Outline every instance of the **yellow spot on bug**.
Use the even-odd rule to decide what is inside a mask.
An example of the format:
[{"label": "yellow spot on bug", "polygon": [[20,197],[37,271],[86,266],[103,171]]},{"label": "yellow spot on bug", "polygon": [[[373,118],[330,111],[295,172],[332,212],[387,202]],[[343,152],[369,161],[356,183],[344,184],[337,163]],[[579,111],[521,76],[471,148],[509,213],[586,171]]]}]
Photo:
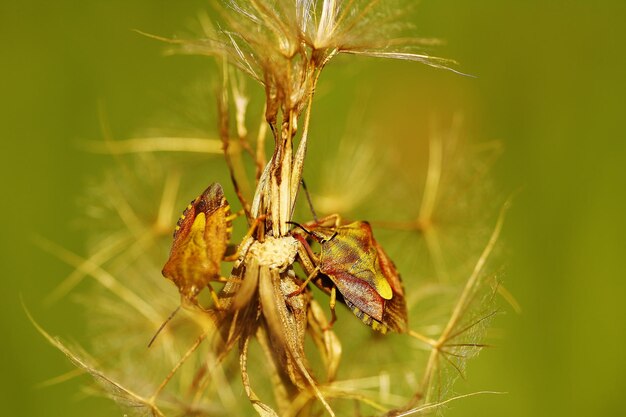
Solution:
[{"label": "yellow spot on bug", "polygon": [[390,300],[393,296],[393,292],[389,283],[382,274],[376,276],[375,282],[375,286],[376,290],[381,297],[386,300]]},{"label": "yellow spot on bug", "polygon": [[199,247],[205,247],[206,243],[204,239],[204,233],[206,226],[206,219],[205,214],[202,212],[195,217],[190,231],[190,234],[195,244]]},{"label": "yellow spot on bug", "polygon": [[206,225],[206,218],[204,213],[200,211],[200,214],[199,212],[194,220],[191,230],[192,233],[199,233],[197,232],[203,233]]}]

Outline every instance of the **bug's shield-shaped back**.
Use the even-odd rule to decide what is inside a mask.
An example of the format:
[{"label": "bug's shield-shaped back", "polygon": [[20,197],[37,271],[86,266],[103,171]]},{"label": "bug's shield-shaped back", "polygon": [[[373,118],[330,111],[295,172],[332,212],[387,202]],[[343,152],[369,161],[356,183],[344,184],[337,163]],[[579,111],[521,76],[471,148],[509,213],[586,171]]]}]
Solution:
[{"label": "bug's shield-shaped back", "polygon": [[387,328],[399,332],[405,332],[407,316],[402,286],[399,275],[394,265],[382,248],[375,240],[369,223],[361,221],[338,227],[330,234],[331,229],[318,231],[329,238],[321,242],[320,271],[331,279],[352,311],[369,325],[384,332]]},{"label": "bug's shield-shaped back", "polygon": [[220,265],[228,246],[232,230],[231,220],[229,220],[230,208],[220,184],[213,183],[198,197],[189,205],[179,219],[174,234],[174,239],[169,258],[162,271],[164,276],[174,282],[183,298],[197,305],[196,296],[212,280],[219,278],[220,274]]}]

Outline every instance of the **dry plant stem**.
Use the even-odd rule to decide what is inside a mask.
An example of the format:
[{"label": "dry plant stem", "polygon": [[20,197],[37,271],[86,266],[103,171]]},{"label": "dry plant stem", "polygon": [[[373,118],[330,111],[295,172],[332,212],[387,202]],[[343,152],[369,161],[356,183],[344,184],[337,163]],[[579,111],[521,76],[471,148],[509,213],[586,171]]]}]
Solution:
[{"label": "dry plant stem", "polygon": [[59,384],[68,381],[85,374],[87,372],[83,369],[79,368],[76,368],[52,378],[48,379],[36,384],[34,388],[44,388]]},{"label": "dry plant stem", "polygon": [[[146,235],[144,228],[144,224],[141,220],[138,213],[133,209],[130,203],[123,195],[120,189],[114,185],[112,183],[109,189],[114,192],[108,196],[118,216],[130,233],[137,241],[141,241],[142,236]],[[112,179],[107,179],[107,182],[111,183]]]},{"label": "dry plant stem", "polygon": [[249,337],[241,339],[240,346],[240,367],[242,374],[242,380],[246,394],[258,414],[263,417],[279,417],[272,408],[262,402],[252,389],[250,383],[249,376],[247,370],[247,361],[248,355]]},{"label": "dry plant stem", "polygon": [[255,155],[248,141],[248,131],[245,123],[246,119],[247,108],[249,100],[243,90],[245,83],[231,67],[229,80],[231,85],[231,92],[235,103],[236,129],[240,146],[254,159]]},{"label": "dry plant stem", "polygon": [[278,204],[271,208],[273,214],[278,207],[278,213],[277,224],[273,226],[275,236],[285,236],[288,231],[288,224],[291,214],[291,181],[293,172],[292,168],[293,162],[293,139],[296,133],[297,127],[297,120],[294,111],[290,111],[287,121],[283,123],[283,128],[281,134],[282,152],[278,152],[279,158],[276,159],[277,166],[272,171],[271,182],[273,189],[278,191]]},{"label": "dry plant stem", "polygon": [[186,361],[197,349],[206,338],[208,334],[208,331],[206,331],[200,335],[187,351],[180,359],[174,367],[170,371],[166,377],[155,391],[151,397],[150,396],[150,401],[154,402],[165,387],[171,379],[180,368]]},{"label": "dry plant stem", "polygon": [[[292,109],[284,111],[280,132],[280,137],[276,137],[277,131],[274,127],[274,123],[270,118],[268,122],[275,136],[275,150],[269,165],[269,200],[264,208],[271,217],[271,229],[274,236],[285,236],[289,230],[287,222],[291,220],[298,192],[302,178],[302,172],[308,144],[308,134],[312,104],[315,87],[321,73],[321,68],[330,57],[328,57],[317,69],[312,62],[310,71],[314,74],[307,96],[308,96],[304,120],[304,125],[298,148],[294,155],[293,148],[293,140],[297,132],[298,113]],[[261,174],[255,197],[258,200],[265,190],[265,185],[263,179],[264,174]],[[257,156],[259,153],[259,147],[257,147]],[[254,208],[251,213],[255,215]]]},{"label": "dry plant stem", "polygon": [[407,333],[413,337],[423,342],[429,346],[432,347],[436,347],[438,343],[437,340],[432,339],[417,332],[410,329]]},{"label": "dry plant stem", "polygon": [[441,180],[443,149],[443,143],[442,139],[438,133],[433,131],[429,136],[429,149],[428,168],[422,202],[418,218],[418,223],[425,225],[425,228],[432,222],[434,210],[436,205],[439,186]]},{"label": "dry plant stem", "polygon": [[402,413],[398,414],[394,414],[394,417],[404,417],[421,414],[430,410],[435,410],[449,403],[457,400],[471,397],[479,395],[490,394],[504,394],[504,392],[490,391],[479,391],[471,393],[455,396],[440,402],[432,403],[427,403],[419,407],[414,408]]},{"label": "dry plant stem", "polygon": [[103,247],[88,258],[84,260],[45,298],[45,305],[51,305],[59,300],[69,293],[75,287],[82,281],[84,277],[89,275],[90,266],[92,265],[100,267],[105,263],[116,256],[128,247],[129,244],[133,241],[132,237],[123,234],[122,236],[116,237],[112,240],[110,244]]},{"label": "dry plant stem", "polygon": [[24,307],[28,317],[38,331],[54,346],[64,354],[79,368],[87,372],[102,383],[107,385],[108,388],[116,391],[120,397],[132,401],[134,406],[138,408],[143,407],[148,408],[153,417],[166,417],[156,405],[155,401],[151,399],[147,399],[122,385],[98,370],[76,355],[57,339],[48,334],[33,318],[28,310]]},{"label": "dry plant stem", "polygon": [[[261,177],[263,170],[267,163],[266,159],[265,150],[265,142],[267,131],[268,124],[266,122],[264,115],[258,129],[257,139],[255,159],[256,161],[256,170],[255,177],[257,181],[257,186],[259,185],[259,181]],[[265,114],[265,108],[262,113]]]},{"label": "dry plant stem", "polygon": [[448,324],[441,336],[440,341],[448,337],[459,318],[464,308],[469,297],[471,296],[486,262],[494,248],[500,235],[506,212],[510,206],[510,200],[503,205],[500,211],[499,216],[491,236],[487,244],[478,260],[470,277],[467,282],[465,287],[448,323]]},{"label": "dry plant stem", "polygon": [[66,263],[82,270],[85,275],[91,276],[95,279],[105,288],[109,290],[127,304],[133,308],[151,322],[160,324],[162,317],[151,305],[146,302],[134,292],[122,284],[112,275],[106,271],[100,266],[89,260],[81,257],[44,239],[40,238],[36,241],[42,248],[55,255]]},{"label": "dry plant stem", "polygon": [[[235,157],[233,162],[237,175],[241,179],[240,183],[242,188],[242,194],[245,196],[251,196],[250,187],[243,162],[241,148],[255,161],[256,168],[256,172],[260,172],[264,166],[256,159],[256,155],[251,146],[248,140],[248,132],[245,124],[246,118],[247,108],[249,100],[243,91],[244,83],[241,74],[237,74],[234,69],[230,68],[230,77],[226,81],[230,82],[233,99],[235,106],[236,129],[238,140],[238,146],[234,155]],[[224,67],[228,66],[225,62]]]},{"label": "dry plant stem", "polygon": [[429,150],[428,167],[423,198],[417,222],[423,234],[436,271],[437,277],[443,282],[449,282],[448,272],[446,268],[442,250],[439,239],[438,231],[434,224],[433,214],[436,206],[442,174],[443,156],[443,141],[440,134],[432,128],[432,132],[429,136]]},{"label": "dry plant stem", "polygon": [[147,138],[130,138],[128,139],[102,142],[100,141],[86,142],[84,146],[86,150],[93,153],[119,155],[128,154],[139,154],[155,152],[184,152],[210,154],[214,154],[218,155],[222,153],[222,145],[219,139],[206,138],[178,137],[149,137]]},{"label": "dry plant stem", "polygon": [[281,410],[285,410],[292,401],[292,396],[288,391],[287,387],[280,376],[280,371],[276,361],[275,352],[264,328],[260,326],[257,330],[256,337],[267,359],[266,364],[272,385],[278,409]]},{"label": "dry plant stem", "polygon": [[438,229],[433,217],[437,203],[442,174],[443,160],[443,140],[440,133],[432,126],[429,138],[429,151],[428,166],[422,199],[417,219],[406,222],[399,222],[379,221],[374,223],[382,227],[399,230],[416,230],[422,234],[431,257],[437,278],[443,282],[449,282],[449,275],[444,258],[443,251],[440,242]]},{"label": "dry plant stem", "polygon": [[[203,368],[198,371],[189,392],[194,392],[193,399],[193,403],[197,403],[201,401],[202,397],[206,397],[208,388],[210,384],[218,388],[217,392],[227,409],[234,409],[239,400],[233,391],[228,377],[224,368],[220,366],[221,360],[213,354],[210,350],[205,353],[207,359],[203,364]],[[206,377],[202,378],[205,372],[209,374]]]},{"label": "dry plant stem", "polygon": [[[453,330],[458,323],[463,312],[467,306],[468,301],[473,295],[480,280],[481,273],[486,262],[494,248],[500,235],[506,212],[510,206],[511,198],[505,202],[500,211],[496,224],[488,242],[480,256],[457,302],[450,318],[444,330],[441,334],[429,357],[420,388],[420,392],[416,395],[415,399],[419,400],[422,395],[425,403],[429,402],[431,393],[431,382],[439,359],[440,353],[444,353],[443,348],[451,338],[459,334],[458,332],[451,336]],[[482,347],[482,345],[477,345],[477,347]]]},{"label": "dry plant stem", "polygon": [[429,151],[428,166],[422,199],[417,219],[403,222],[377,221],[373,223],[385,228],[403,230],[416,230],[425,234],[434,227],[434,221],[433,216],[436,206],[442,172],[443,158],[443,142],[439,133],[432,130],[429,136]]},{"label": "dry plant stem", "polygon": [[439,236],[439,231],[438,227],[431,223],[429,226],[423,229],[423,234],[429,254],[432,260],[436,275],[439,280],[444,283],[449,283],[449,276],[445,261],[443,249],[442,249]]},{"label": "dry plant stem", "polygon": [[[222,142],[224,158],[227,164],[235,191],[248,220],[251,221],[250,208],[245,197],[245,189],[249,189],[247,178],[243,164],[240,159],[241,153],[240,149],[233,153],[231,149],[229,118],[229,114],[228,85],[229,81],[228,72],[228,66],[224,62],[223,69],[223,84],[220,97],[218,101],[219,121],[219,131]],[[234,162],[232,156],[233,154],[237,158]]]},{"label": "dry plant stem", "polygon": [[342,349],[341,343],[334,332],[328,329],[329,325],[322,308],[314,299],[311,299],[309,306],[308,318],[309,328],[309,332],[314,342],[318,347],[321,356],[326,369],[326,380],[330,382],[335,380],[341,357]]},{"label": "dry plant stem", "polygon": [[170,223],[172,218],[174,218],[176,197],[180,186],[181,174],[179,171],[175,171],[166,177],[160,202],[156,220],[153,227],[156,234],[169,234],[171,231]]},{"label": "dry plant stem", "polygon": [[251,187],[247,177],[240,146],[240,142],[233,145],[232,141],[229,147],[231,155],[232,168],[235,176],[240,179],[237,184],[240,190],[236,190],[239,200],[243,199],[246,204],[242,203],[243,210],[250,222],[250,206],[247,199],[251,194]]},{"label": "dry plant stem", "polygon": [[99,105],[99,116],[100,126],[104,140],[100,141],[86,142],[84,145],[87,151],[114,155],[122,167],[126,165],[120,160],[119,155],[131,153],[162,152],[193,152],[218,155],[222,153],[222,147],[219,139],[208,138],[176,137],[169,136],[165,137],[132,138],[125,140],[112,140],[113,136],[110,129],[103,106]]},{"label": "dry plant stem", "polygon": [[287,356],[287,364],[285,368],[293,383],[301,390],[308,385],[308,389],[310,389],[326,409],[330,416],[335,416],[333,411],[319,389],[317,383],[310,374],[305,363],[306,359],[303,345],[306,328],[306,318],[301,315],[306,314],[305,307],[307,303],[305,294],[294,297],[293,303],[289,309],[285,299],[287,295],[284,290],[291,287],[288,293],[298,288],[296,284],[287,272],[281,273],[276,270],[261,265],[259,271],[259,295],[264,315],[271,335],[279,341],[275,346],[284,351]]},{"label": "dry plant stem", "polygon": [[303,131],[301,139],[294,160],[294,174],[291,180],[291,188],[292,202],[291,200],[292,209],[290,215],[290,220],[294,210],[296,200],[302,179],[302,174],[304,161],[306,154],[308,142],[308,134],[313,97],[315,88],[320,72],[319,71],[313,83],[313,86],[310,92],[305,115]]}]

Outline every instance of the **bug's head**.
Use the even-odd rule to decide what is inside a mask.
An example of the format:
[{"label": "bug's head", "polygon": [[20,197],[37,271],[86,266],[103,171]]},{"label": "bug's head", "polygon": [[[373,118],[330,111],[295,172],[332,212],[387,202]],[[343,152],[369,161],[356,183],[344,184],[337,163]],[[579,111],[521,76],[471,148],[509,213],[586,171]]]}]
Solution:
[{"label": "bug's head", "polygon": [[225,198],[222,186],[218,183],[212,183],[207,188],[193,203],[196,213],[204,212],[207,216],[221,207],[228,205],[228,204]]},{"label": "bug's head", "polygon": [[320,244],[322,244],[330,241],[336,237],[338,233],[338,231],[337,230],[329,229],[325,229],[321,230],[318,230],[311,233],[315,233],[316,238]]}]

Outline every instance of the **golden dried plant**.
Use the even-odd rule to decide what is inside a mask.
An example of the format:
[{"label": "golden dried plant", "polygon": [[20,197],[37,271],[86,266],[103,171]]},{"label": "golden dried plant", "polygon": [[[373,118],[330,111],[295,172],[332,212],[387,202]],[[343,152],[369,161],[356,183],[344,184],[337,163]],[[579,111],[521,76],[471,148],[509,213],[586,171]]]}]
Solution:
[{"label": "golden dried plant", "polygon": [[[42,330],[46,337],[84,371],[90,373],[107,394],[136,415],[247,415],[253,407],[260,416],[361,415],[403,416],[436,412],[455,397],[451,386],[457,376],[464,376],[466,360],[485,347],[481,337],[495,311],[493,297],[505,292],[496,280],[499,271],[487,265],[502,228],[505,203],[490,234],[483,233],[492,217],[476,193],[484,191],[486,161],[498,148],[487,145],[471,153],[460,143],[458,127],[431,135],[421,196],[403,201],[415,218],[409,221],[373,219],[372,227],[394,231],[386,253],[367,221],[345,222],[337,214],[299,224],[293,222],[308,148],[312,102],[321,71],[339,53],[415,61],[447,69],[455,63],[418,52],[432,40],[406,37],[397,2],[370,0],[227,0],[219,9],[219,26],[201,17],[202,37],[186,40],[158,38],[171,44],[171,52],[214,56],[221,70],[221,87],[217,104],[218,124],[216,137],[142,137],[89,144],[91,150],[120,155],[120,168],[91,190],[87,212],[104,227],[94,237],[89,257],[83,258],[46,241],[42,245],[76,268],[51,296],[52,300],[62,297],[88,275],[100,284],[82,297],[94,327],[93,356],[69,348]],[[340,145],[358,159],[350,173],[325,169],[318,173],[329,186],[316,192],[313,206],[346,210],[345,215],[360,204],[371,201],[377,188],[363,179],[396,176],[373,157],[376,144],[344,139]],[[199,171],[159,153],[194,153],[202,158],[223,155],[233,187],[225,192],[236,197],[242,209],[233,215],[221,185],[213,184],[189,205],[176,226],[168,263],[163,253],[178,205],[179,187],[197,187]],[[253,135],[247,78],[262,85],[265,100],[257,130]],[[346,304],[359,319],[344,317],[335,324],[335,304]],[[178,303],[170,285],[158,275],[162,272],[180,291],[181,315],[168,314]],[[457,256],[469,230],[476,245],[467,245],[462,256]],[[163,330],[148,351],[145,344],[156,329]],[[324,310],[326,295],[330,296],[331,320]],[[240,382],[249,403],[238,398]],[[339,155],[334,166],[345,166],[345,156]],[[419,195],[406,184],[408,194]]]}]

